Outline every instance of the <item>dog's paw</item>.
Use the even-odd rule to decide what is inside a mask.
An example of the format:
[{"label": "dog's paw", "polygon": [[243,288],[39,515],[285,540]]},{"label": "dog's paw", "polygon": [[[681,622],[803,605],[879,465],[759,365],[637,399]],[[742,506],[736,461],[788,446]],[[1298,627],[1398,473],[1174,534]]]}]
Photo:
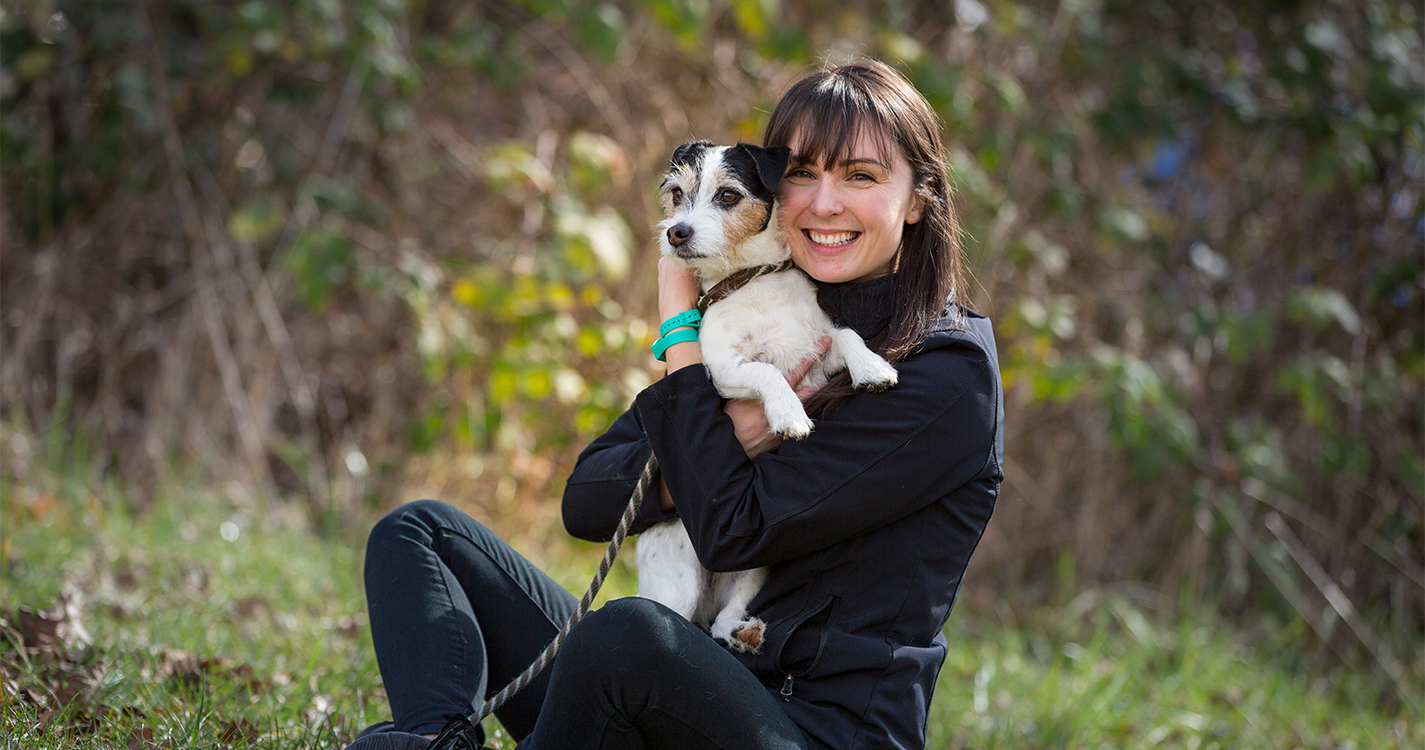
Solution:
[{"label": "dog's paw", "polygon": [[793,395],[789,403],[775,404],[770,401],[764,401],[764,410],[766,414],[769,428],[775,433],[784,438],[799,440],[809,435],[813,428],[813,421],[806,413],[799,400]]},{"label": "dog's paw", "polygon": [[895,368],[878,357],[872,361],[855,368],[849,368],[854,386],[859,389],[874,391],[887,390],[898,383],[898,373]]},{"label": "dog's paw", "polygon": [[765,623],[758,618],[752,617],[735,627],[727,640],[729,646],[738,651],[744,653],[756,654],[760,652],[765,636]]},{"label": "dog's paw", "polygon": [[813,421],[808,417],[803,417],[788,424],[777,426],[768,424],[774,432],[783,438],[796,440],[800,440],[808,436],[813,428]]}]

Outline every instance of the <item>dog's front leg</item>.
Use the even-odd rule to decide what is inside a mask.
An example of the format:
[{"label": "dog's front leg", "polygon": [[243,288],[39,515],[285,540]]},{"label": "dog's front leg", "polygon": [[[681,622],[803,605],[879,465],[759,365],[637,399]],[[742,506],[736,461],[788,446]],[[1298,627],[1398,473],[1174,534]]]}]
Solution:
[{"label": "dog's front leg", "polygon": [[638,572],[638,596],[660,602],[693,623],[699,604],[707,594],[710,574],[699,563],[689,536],[681,521],[672,521],[653,525],[640,534],[636,543],[636,557]]},{"label": "dog's front leg", "polygon": [[704,361],[720,394],[727,398],[753,398],[762,403],[770,429],[781,436],[796,439],[805,438],[814,426],[797,395],[782,373],[774,365],[750,360],[735,348],[720,341],[714,337],[705,337],[702,347]]},{"label": "dog's front leg", "polygon": [[765,583],[767,572],[766,568],[720,574],[714,577],[714,601],[724,606],[717,614],[710,629],[713,637],[729,644],[732,648],[747,653],[759,653],[765,634],[765,623],[757,617],[748,617],[747,609],[752,599]]},{"label": "dog's front leg", "polygon": [[895,385],[898,380],[898,374],[895,368],[882,357],[869,349],[859,334],[850,329],[835,329],[832,333],[832,344],[824,358],[829,369],[839,369],[843,363],[856,387],[882,390]]}]

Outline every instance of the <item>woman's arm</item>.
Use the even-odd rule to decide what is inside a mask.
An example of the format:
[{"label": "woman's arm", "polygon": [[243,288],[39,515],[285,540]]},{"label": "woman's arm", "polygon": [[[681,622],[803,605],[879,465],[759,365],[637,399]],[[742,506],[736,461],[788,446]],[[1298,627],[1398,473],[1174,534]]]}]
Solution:
[{"label": "woman's arm", "polygon": [[[563,520],[567,531],[577,538],[593,541],[607,541],[611,539],[651,453],[651,449],[636,409],[631,408],[616,419],[609,429],[582,451],[566,484],[562,502]],[[657,497],[646,497],[632,526],[631,533],[639,533],[654,523],[678,518],[675,511],[661,508]]]},{"label": "woman's arm", "polygon": [[828,414],[806,440],[784,442],[777,452],[750,459],[740,449],[731,420],[716,407],[718,397],[702,368],[676,372],[640,393],[636,405],[683,521],[705,567],[715,571],[752,568],[803,555],[893,521],[939,499],[986,469],[993,457],[999,405],[996,375],[985,350],[968,336],[941,334],[935,347],[900,363],[900,385],[886,392],[856,395]]}]

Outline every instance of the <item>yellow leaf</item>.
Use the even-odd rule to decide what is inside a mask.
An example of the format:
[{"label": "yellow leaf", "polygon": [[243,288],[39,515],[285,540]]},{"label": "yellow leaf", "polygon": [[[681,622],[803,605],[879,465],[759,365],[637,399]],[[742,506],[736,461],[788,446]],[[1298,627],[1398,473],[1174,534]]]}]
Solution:
[{"label": "yellow leaf", "polygon": [[493,373],[490,383],[490,397],[497,405],[506,402],[514,393],[517,386],[517,377],[513,371],[506,369],[499,369]]},{"label": "yellow leaf", "polygon": [[550,393],[552,386],[552,380],[549,373],[543,370],[536,370],[527,374],[521,381],[522,390],[534,399],[542,398]]},{"label": "yellow leaf", "polygon": [[250,50],[242,46],[235,45],[227,50],[225,57],[228,70],[235,75],[244,75],[252,69],[253,65],[253,56]]},{"label": "yellow leaf", "polygon": [[469,307],[477,307],[484,301],[485,297],[482,289],[468,279],[460,279],[452,288],[451,295],[456,301]]},{"label": "yellow leaf", "polygon": [[590,328],[585,328],[580,333],[576,341],[576,346],[580,352],[586,356],[594,356],[602,349],[602,338],[597,330]]}]

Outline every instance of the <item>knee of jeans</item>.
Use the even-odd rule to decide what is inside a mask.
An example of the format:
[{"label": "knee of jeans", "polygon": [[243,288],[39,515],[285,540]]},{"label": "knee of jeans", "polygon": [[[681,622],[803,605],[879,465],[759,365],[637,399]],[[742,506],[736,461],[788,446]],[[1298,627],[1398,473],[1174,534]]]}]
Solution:
[{"label": "knee of jeans", "polygon": [[404,504],[389,512],[374,525],[369,533],[366,547],[367,559],[379,558],[382,551],[388,549],[401,538],[409,538],[412,528],[422,529],[429,535],[433,526],[428,522],[437,507],[443,505],[436,500],[418,500]]},{"label": "knee of jeans", "polygon": [[670,609],[653,601],[637,597],[629,597],[612,601],[588,615],[571,632],[560,657],[569,656],[580,661],[600,661],[610,663],[626,663],[655,661],[662,654],[676,654],[675,621],[679,616]]}]

